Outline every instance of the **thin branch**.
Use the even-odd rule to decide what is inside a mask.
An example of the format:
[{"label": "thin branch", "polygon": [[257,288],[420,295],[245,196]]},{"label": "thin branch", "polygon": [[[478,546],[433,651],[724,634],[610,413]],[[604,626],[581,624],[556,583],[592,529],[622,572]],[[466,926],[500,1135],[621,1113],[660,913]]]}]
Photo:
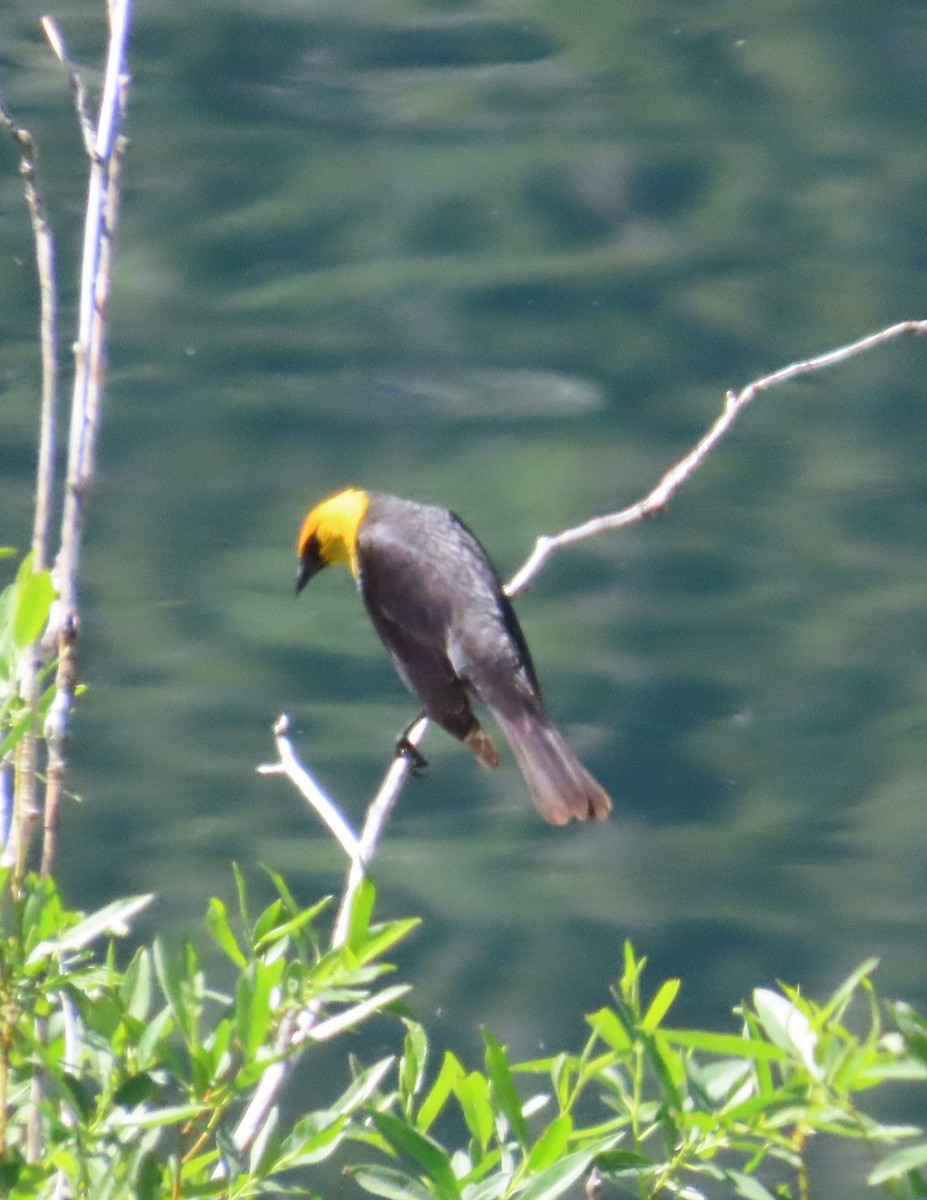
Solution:
[{"label": "thin branch", "polygon": [[75,348],[76,370],[71,411],[65,505],[60,548],[56,569],[63,608],[73,607],[76,594],[76,578],[83,523],[83,504],[90,477],[82,472],[94,460],[93,444],[98,426],[98,413],[101,400],[104,323],[97,305],[99,297],[107,294],[109,281],[100,279],[102,270],[110,265],[107,243],[113,234],[115,217],[114,198],[109,194],[113,168],[112,157],[122,157],[115,138],[121,123],[126,94],[124,65],[131,7],[130,0],[115,3],[98,127],[90,152],[91,160],[82,254],[78,332]]},{"label": "thin branch", "polygon": [[[57,298],[54,241],[38,185],[36,148],[31,134],[20,126],[4,106],[0,103],[0,123],[8,130],[18,151],[25,198],[33,233],[39,290],[41,382],[40,423],[32,544],[33,570],[43,570],[47,567],[49,530],[54,489],[57,394]],[[34,829],[40,813],[37,800],[37,730],[32,723],[25,731],[16,748],[15,796],[12,835],[6,854],[14,864],[14,886],[17,890],[24,874]],[[24,649],[19,666],[19,690],[26,709],[34,717],[38,710],[40,650],[37,644]]]},{"label": "thin branch", "polygon": [[68,82],[74,94],[75,105],[86,152],[91,159],[95,152],[96,132],[92,118],[89,96],[80,74],[69,57],[64,39],[56,22],[52,17],[45,16],[40,19],[40,25],[53,52],[65,69]]},{"label": "thin branch", "polygon": [[279,758],[277,763],[259,765],[257,772],[264,775],[283,774],[290,780],[344,850],[353,868],[355,864],[363,871],[359,840],[337,807],[321,789],[314,779],[298,760],[289,737],[290,719],[285,714],[278,717],[273,730]]},{"label": "thin branch", "polygon": [[[85,427],[78,470],[80,487],[86,487],[94,473],[105,376],[105,326],[112,279],[113,241],[119,212],[121,172],[128,143],[126,138],[119,136],[115,141],[108,163],[103,212],[99,235],[99,255],[93,289],[92,323],[88,354],[88,379]],[[120,97],[120,107],[124,109],[125,93],[123,88]]]},{"label": "thin branch", "polygon": [[32,544],[34,570],[46,569],[48,554],[48,535],[54,483],[55,421],[57,406],[57,294],[54,239],[38,185],[36,148],[31,134],[20,126],[0,102],[0,122],[9,132],[18,150],[25,197],[33,232],[40,300],[41,391],[40,422],[36,494]]},{"label": "thin branch", "polygon": [[[240,1152],[248,1149],[262,1127],[275,1103],[289,1071],[289,1060],[281,1059],[271,1063],[263,1073],[255,1092],[240,1119],[233,1133],[233,1142]],[[283,1052],[287,1047],[295,1045],[296,1023],[295,1014],[287,1013],[283,1018],[276,1040],[277,1052]],[[224,1178],[227,1172],[224,1164],[220,1162],[213,1173],[213,1178]]]},{"label": "thin branch", "polygon": [[[354,899],[366,875],[366,865],[372,862],[392,811],[397,801],[411,767],[411,759],[405,755],[396,755],[387,771],[383,781],[368,809],[360,841],[360,855],[352,863],[333,934],[333,946],[343,945],[346,939]],[[424,739],[429,723],[426,718],[420,718],[405,736],[408,743],[417,748]]]},{"label": "thin branch", "polygon": [[507,585],[506,590],[509,596],[518,595],[527,588],[553,553],[569,545],[630,525],[663,510],[728,432],[745,407],[762,392],[810,373],[831,367],[903,335],[927,333],[927,320],[910,320],[901,322],[849,344],[816,357],[795,362],[749,384],[739,392],[727,391],[723,411],[703,436],[685,456],[672,466],[648,494],[633,504],[617,512],[595,518],[554,535],[538,536],[533,552]]},{"label": "thin branch", "polygon": [[0,866],[6,866],[10,864],[7,858],[7,844],[12,832],[14,799],[13,792],[13,786],[14,772],[10,763],[6,762],[0,762]]},{"label": "thin branch", "polygon": [[42,24],[56,54],[65,66],[78,100],[78,109],[90,160],[90,168],[83,240],[78,328],[61,538],[55,568],[59,600],[53,621],[59,651],[54,700],[46,719],[45,736],[48,749],[48,768],[44,813],[43,872],[50,872],[54,866],[58,817],[66,767],[68,729],[76,682],[76,647],[79,631],[77,580],[87,490],[92,481],[103,394],[105,367],[105,319],[111,279],[112,243],[118,212],[120,171],[126,143],[119,131],[124,121],[129,79],[125,68],[132,0],[114,0],[109,9],[110,29],[102,97],[95,129],[86,113],[86,98],[80,78],[70,63],[58,27],[47,18]]}]

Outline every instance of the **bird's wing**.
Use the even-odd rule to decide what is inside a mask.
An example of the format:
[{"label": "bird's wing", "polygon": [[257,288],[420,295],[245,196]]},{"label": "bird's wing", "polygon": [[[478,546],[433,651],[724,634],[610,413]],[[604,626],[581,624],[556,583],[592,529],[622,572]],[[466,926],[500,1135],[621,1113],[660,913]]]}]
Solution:
[{"label": "bird's wing", "polygon": [[418,695],[427,714],[457,737],[464,738],[474,726],[475,720],[464,682],[449,658],[445,643],[446,620],[442,615],[440,602],[422,593],[420,574],[423,565],[409,549],[392,547],[389,553],[379,553],[377,547],[366,545],[361,555],[360,589],[368,614],[400,677],[409,689]]}]

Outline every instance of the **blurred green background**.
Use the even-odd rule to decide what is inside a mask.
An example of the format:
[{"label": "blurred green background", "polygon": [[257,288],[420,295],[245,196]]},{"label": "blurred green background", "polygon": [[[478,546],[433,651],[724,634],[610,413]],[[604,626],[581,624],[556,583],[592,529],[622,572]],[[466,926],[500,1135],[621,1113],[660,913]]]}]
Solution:
[{"label": "blurred green background", "polygon": [[[357,822],[414,707],[390,669],[346,575],[323,577],[295,601],[293,538],[310,503],[351,482],[455,507],[510,574],[544,533],[635,501],[716,417],[725,389],[899,319],[925,315],[927,7],[924,3],[553,0],[136,2],[125,195],[111,308],[109,393],[83,566],[85,696],[74,731],[74,803],[64,813],[62,874],[75,905],[90,906],[131,890],[160,893],[151,927],[192,928],[209,894],[231,895],[229,861],[280,868],[307,902],[342,882],[342,856],[287,784],[254,773],[272,755],[271,720],[288,710],[304,760]],[[727,1027],[731,1007],[754,986],[785,978],[820,996],[869,953],[882,956],[881,990],[927,1005],[927,813],[926,347],[910,339],[760,398],[664,517],[561,554],[517,605],[554,715],[617,804],[607,827],[549,830],[535,814],[510,758],[491,776],[440,731],[428,739],[429,773],[408,785],[375,868],[384,913],[424,915],[424,930],[399,956],[420,1013],[438,1036],[467,1053],[485,1022],[522,1057],[578,1040],[581,1013],[603,1003],[627,936],[662,974],[685,977],[677,1021]],[[85,167],[67,85],[37,30],[44,5],[9,0],[0,16],[0,94],[39,142],[45,196],[59,242],[64,359],[71,338]],[[0,156],[1,540],[28,545],[37,401],[36,299],[30,234],[11,146]],[[51,7],[89,84],[98,84],[104,4],[83,0]],[[847,1196],[847,1183],[828,1168],[821,1195]]]}]

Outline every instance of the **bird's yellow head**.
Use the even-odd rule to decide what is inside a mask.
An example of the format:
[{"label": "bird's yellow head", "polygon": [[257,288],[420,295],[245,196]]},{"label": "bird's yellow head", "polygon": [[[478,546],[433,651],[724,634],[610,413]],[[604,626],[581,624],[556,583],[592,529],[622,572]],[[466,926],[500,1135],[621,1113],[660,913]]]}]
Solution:
[{"label": "bird's yellow head", "polygon": [[365,490],[348,488],[324,500],[309,511],[301,526],[297,542],[299,561],[296,583],[297,592],[301,591],[317,572],[326,566],[346,564],[357,578],[357,543],[358,529],[370,503],[370,496]]}]

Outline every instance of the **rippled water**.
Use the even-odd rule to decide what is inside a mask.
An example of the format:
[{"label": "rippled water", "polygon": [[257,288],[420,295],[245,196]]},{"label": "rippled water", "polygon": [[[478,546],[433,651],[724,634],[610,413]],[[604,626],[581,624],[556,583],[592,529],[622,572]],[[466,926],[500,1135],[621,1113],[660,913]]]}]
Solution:
[{"label": "rippled water", "polygon": [[[257,778],[277,711],[292,712],[301,749],[323,782],[358,820],[412,707],[368,628],[349,578],[324,578],[294,601],[292,541],[306,506],[347,481],[454,506],[510,573],[538,535],[636,500],[714,419],[725,387],[923,311],[927,10],[920,4],[535,3],[266,5],[139,3],[125,204],[112,309],[110,392],[86,554],[84,671],[90,687],[75,733],[75,782],[85,801],[66,813],[64,875],[79,904],[152,887],[163,896],[156,921],[189,926],[213,891],[231,892],[229,860],[284,869],[306,900],[340,884],[340,856],[283,783]],[[881,955],[883,991],[927,1004],[922,931],[927,917],[925,487],[924,344],[899,344],[760,398],[664,517],[562,554],[518,604],[553,713],[617,801],[607,828],[548,830],[534,814],[511,762],[490,776],[440,732],[428,742],[429,774],[409,784],[376,868],[384,911],[425,915],[424,933],[401,956],[421,1013],[453,1044],[472,1045],[484,1021],[524,1055],[577,1038],[581,1012],[601,1004],[628,935],[661,974],[685,977],[679,1020],[720,1025],[751,987],[785,978],[820,996],[869,953]],[[14,3],[0,19],[0,93],[38,137],[69,303],[83,184],[69,95],[34,30],[32,5]],[[0,185],[4,416],[0,484],[9,541],[27,541],[35,386],[29,236],[10,155]],[[98,4],[82,2],[58,14],[79,63],[98,61]]]}]

